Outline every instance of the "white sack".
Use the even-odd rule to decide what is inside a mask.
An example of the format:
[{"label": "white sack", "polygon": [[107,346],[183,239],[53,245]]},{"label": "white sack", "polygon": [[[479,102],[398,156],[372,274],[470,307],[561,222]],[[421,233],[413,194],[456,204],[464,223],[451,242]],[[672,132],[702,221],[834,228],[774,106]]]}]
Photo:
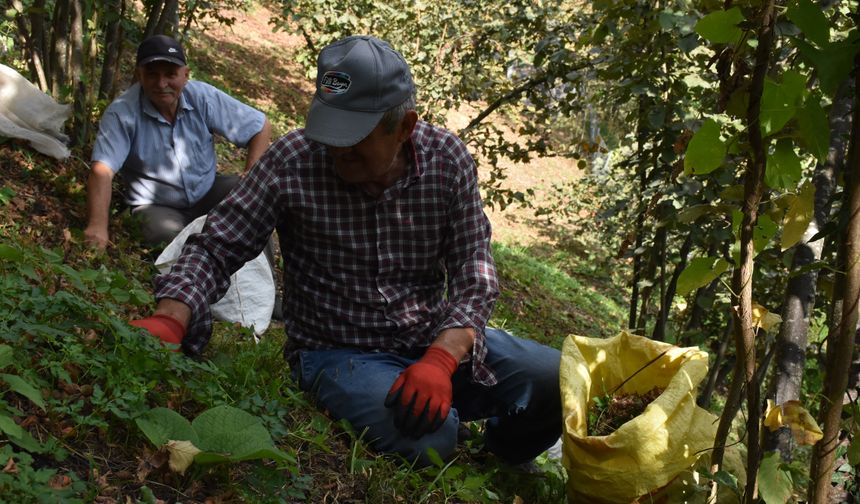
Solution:
[{"label": "white sack", "polygon": [[[254,259],[248,262],[231,276],[231,284],[226,294],[218,302],[211,306],[212,316],[218,320],[240,323],[244,327],[253,327],[255,335],[259,337],[269,326],[275,302],[275,286],[272,271],[265,254],[261,253]],[[200,232],[205,222],[206,216],[204,215],[189,223],[164,250],[156,260],[156,267],[163,273],[167,273],[178,258],[188,236]]]},{"label": "white sack", "polygon": [[42,153],[58,159],[63,159],[69,156],[69,150],[65,145],[69,138],[62,131],[63,125],[71,113],[71,105],[61,105],[10,67],[0,64],[0,135],[28,140],[33,148]]}]

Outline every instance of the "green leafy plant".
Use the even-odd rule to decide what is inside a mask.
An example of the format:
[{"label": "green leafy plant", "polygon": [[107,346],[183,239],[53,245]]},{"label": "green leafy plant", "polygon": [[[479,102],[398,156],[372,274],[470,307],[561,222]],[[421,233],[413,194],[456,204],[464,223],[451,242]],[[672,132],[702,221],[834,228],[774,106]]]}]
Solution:
[{"label": "green leafy plant", "polygon": [[296,461],[294,457],[276,448],[268,431],[264,428],[259,419],[242,410],[227,405],[223,405],[205,411],[190,422],[173,410],[161,407],[152,409],[135,419],[136,424],[156,447],[166,447],[170,453],[170,468],[183,474],[192,461],[201,464],[211,464],[268,458],[289,465],[295,465]]}]

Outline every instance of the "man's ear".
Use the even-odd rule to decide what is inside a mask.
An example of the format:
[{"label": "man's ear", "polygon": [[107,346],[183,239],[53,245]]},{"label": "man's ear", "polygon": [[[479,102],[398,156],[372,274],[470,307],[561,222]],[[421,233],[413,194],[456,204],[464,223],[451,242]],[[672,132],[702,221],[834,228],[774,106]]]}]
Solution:
[{"label": "man's ear", "polygon": [[397,140],[402,143],[409,139],[416,125],[418,118],[417,112],[414,110],[408,110],[405,114],[397,130]]}]

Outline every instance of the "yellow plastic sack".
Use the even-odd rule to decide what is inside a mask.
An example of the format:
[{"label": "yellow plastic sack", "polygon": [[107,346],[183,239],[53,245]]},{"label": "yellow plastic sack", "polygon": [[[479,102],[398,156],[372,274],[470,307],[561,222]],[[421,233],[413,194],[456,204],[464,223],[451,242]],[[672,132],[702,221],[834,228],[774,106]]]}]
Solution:
[{"label": "yellow plastic sack", "polygon": [[[604,339],[570,336],[564,341],[560,373],[564,421],[563,444],[563,464],[568,473],[567,492],[571,503],[629,503],[665,486],[682,472],[692,467],[700,456],[709,456],[716,432],[718,418],[696,405],[696,387],[707,374],[708,364],[707,354],[695,347],[681,348],[623,332],[613,338]],[[657,387],[665,390],[640,414],[607,436],[587,436],[588,416],[593,397],[607,395],[633,374],[637,373],[615,393],[644,394]],[[642,369],[650,360],[657,358],[653,363]]]}]

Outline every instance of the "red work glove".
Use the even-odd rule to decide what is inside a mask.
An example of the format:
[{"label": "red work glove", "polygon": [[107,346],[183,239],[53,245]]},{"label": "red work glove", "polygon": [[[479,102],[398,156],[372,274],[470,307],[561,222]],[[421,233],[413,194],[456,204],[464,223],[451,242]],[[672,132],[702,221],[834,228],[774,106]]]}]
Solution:
[{"label": "red work glove", "polygon": [[430,346],[422,358],[404,370],[396,380],[389,391],[384,403],[386,407],[395,407],[395,425],[401,433],[417,439],[426,434],[435,431],[443,424],[449,413],[452,401],[452,388],[451,377],[457,368],[458,364],[455,358],[447,351],[439,347]]},{"label": "red work glove", "polygon": [[182,323],[176,319],[170,316],[161,314],[154,314],[152,316],[137,320],[129,321],[130,325],[143,328],[147,330],[154,336],[159,338],[162,342],[176,345],[180,344],[185,335],[185,329]]}]

